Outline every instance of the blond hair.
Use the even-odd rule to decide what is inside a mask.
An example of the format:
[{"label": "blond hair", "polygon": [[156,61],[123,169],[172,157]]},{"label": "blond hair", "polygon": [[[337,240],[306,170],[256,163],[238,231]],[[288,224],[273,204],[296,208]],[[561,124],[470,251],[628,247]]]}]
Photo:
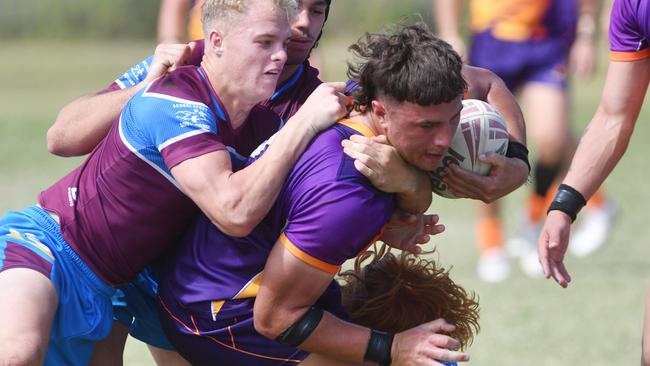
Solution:
[{"label": "blond hair", "polygon": [[[474,336],[480,329],[478,322],[479,316],[478,296],[474,293],[469,293],[449,277],[449,272],[432,261],[404,252],[396,256],[383,246],[375,251],[369,251],[357,258],[354,270],[349,270],[340,274],[342,281],[342,304],[350,316],[350,321],[361,325],[388,332],[397,333],[436,319],[441,318],[456,326],[455,332],[448,334],[461,342],[463,348],[471,344]],[[369,263],[362,265],[369,258]]]},{"label": "blond hair", "polygon": [[[201,19],[203,26],[204,35],[206,38],[214,27],[216,23],[221,23],[227,25],[231,24],[233,21],[245,13],[252,0],[205,0],[201,8]],[[276,9],[278,9],[284,13],[289,21],[297,14],[298,8],[298,0],[262,0],[265,1],[271,1]]]}]

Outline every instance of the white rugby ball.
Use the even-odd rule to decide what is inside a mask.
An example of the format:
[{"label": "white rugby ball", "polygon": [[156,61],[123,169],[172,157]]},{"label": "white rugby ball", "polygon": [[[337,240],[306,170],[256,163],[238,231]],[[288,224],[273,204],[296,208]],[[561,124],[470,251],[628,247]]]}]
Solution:
[{"label": "white rugby ball", "polygon": [[478,157],[483,153],[494,152],[504,156],[507,150],[509,135],[503,117],[489,104],[479,100],[469,99],[463,101],[463,108],[461,112],[459,125],[452,139],[451,145],[442,162],[433,172],[429,172],[433,187],[433,191],[439,195],[449,198],[457,198],[449,191],[447,186],[441,179],[443,170],[450,164],[456,164],[465,169],[481,175],[488,175],[492,165],[478,161]]}]

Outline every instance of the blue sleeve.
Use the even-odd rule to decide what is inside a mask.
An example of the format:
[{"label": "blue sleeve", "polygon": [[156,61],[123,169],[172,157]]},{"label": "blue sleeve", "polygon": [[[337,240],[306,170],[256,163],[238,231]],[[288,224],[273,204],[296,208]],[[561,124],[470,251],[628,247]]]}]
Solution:
[{"label": "blue sleeve", "polygon": [[122,76],[115,80],[115,83],[122,89],[134,86],[144,80],[147,76],[153,59],[153,54],[144,59],[144,60],[128,69]]}]

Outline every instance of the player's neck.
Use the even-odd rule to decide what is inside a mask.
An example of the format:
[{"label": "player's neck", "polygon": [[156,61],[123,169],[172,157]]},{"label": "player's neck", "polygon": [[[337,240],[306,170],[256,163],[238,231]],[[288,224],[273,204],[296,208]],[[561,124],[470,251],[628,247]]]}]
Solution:
[{"label": "player's neck", "polygon": [[278,86],[280,86],[292,77],[297,71],[301,65],[302,64],[288,65],[285,64],[281,73],[280,74],[278,81]]},{"label": "player's neck", "polygon": [[384,134],[384,131],[380,124],[376,122],[375,118],[373,118],[373,114],[371,113],[352,111],[349,115],[348,119],[349,119],[362,124],[369,128],[375,135],[380,135]]},{"label": "player's neck", "polygon": [[[222,71],[216,65],[206,58],[204,58],[201,66],[206,72],[206,76],[209,83],[228,114],[230,125],[235,129],[239,128],[246,120],[251,110],[259,101],[250,100],[246,95],[241,93],[236,82],[229,82],[226,77],[227,73]],[[214,83],[217,74],[220,82]]]}]

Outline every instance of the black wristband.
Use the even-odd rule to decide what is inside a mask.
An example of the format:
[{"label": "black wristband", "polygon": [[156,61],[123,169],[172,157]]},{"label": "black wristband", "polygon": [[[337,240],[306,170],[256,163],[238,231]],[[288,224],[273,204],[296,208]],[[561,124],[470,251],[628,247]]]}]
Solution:
[{"label": "black wristband", "polygon": [[364,355],[364,361],[374,362],[381,366],[390,366],[392,361],[391,356],[391,351],[394,335],[390,333],[372,330],[366,351]]},{"label": "black wristband", "polygon": [[525,162],[528,167],[529,174],[531,170],[531,166],[528,158],[529,152],[527,148],[522,144],[516,141],[509,140],[507,150],[505,156],[509,158],[517,158]]},{"label": "black wristband", "polygon": [[296,347],[305,341],[310,336],[321,320],[323,315],[323,310],[312,306],[302,317],[277,337],[276,341],[291,347]]},{"label": "black wristband", "polygon": [[558,210],[564,212],[571,218],[572,222],[576,219],[577,215],[582,207],[586,205],[586,201],[583,195],[572,187],[565,184],[561,184],[558,189],[557,193],[547,212],[547,213],[553,210]]}]

